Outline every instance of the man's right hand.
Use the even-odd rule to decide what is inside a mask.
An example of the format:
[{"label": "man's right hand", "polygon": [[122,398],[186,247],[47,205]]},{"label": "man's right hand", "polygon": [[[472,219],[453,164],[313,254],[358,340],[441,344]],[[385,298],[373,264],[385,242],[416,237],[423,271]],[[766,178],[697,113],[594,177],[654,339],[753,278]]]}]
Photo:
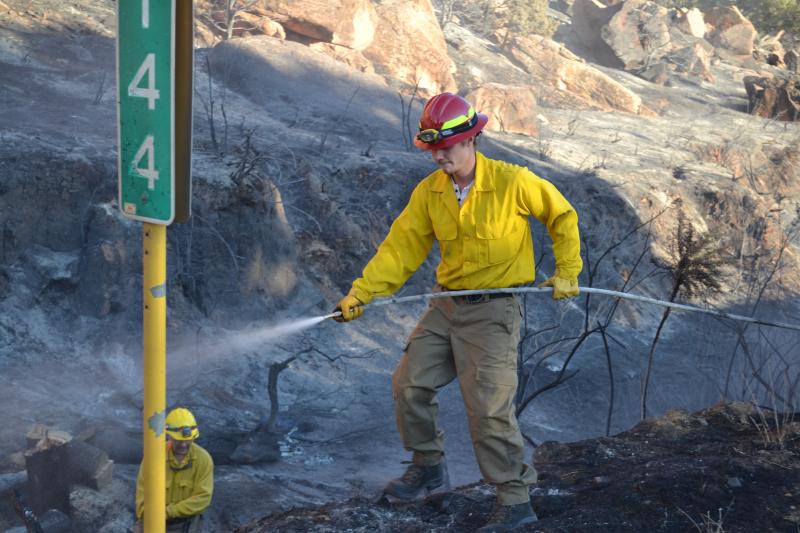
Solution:
[{"label": "man's right hand", "polygon": [[361,316],[364,313],[363,304],[359,299],[352,295],[349,294],[342,298],[336,308],[336,310],[342,312],[341,316],[333,318],[338,322],[349,322]]}]

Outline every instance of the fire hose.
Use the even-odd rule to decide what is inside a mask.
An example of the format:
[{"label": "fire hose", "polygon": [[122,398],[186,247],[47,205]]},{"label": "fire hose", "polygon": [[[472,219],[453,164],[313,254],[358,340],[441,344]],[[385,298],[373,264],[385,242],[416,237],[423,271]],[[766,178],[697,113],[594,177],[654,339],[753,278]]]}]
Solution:
[{"label": "fire hose", "polygon": [[[660,300],[644,296],[604,289],[589,287],[579,287],[581,293],[602,295],[651,304],[683,311],[707,314],[736,321],[745,322],[767,326],[800,331],[800,325],[769,321],[757,318],[728,313],[714,309],[702,308],[690,305]],[[417,301],[425,299],[503,293],[547,293],[552,292],[552,288],[522,287],[451,291],[427,293],[408,296],[379,298],[369,304],[362,306],[365,308]],[[322,318],[334,318],[342,315],[341,311],[337,311]]]}]

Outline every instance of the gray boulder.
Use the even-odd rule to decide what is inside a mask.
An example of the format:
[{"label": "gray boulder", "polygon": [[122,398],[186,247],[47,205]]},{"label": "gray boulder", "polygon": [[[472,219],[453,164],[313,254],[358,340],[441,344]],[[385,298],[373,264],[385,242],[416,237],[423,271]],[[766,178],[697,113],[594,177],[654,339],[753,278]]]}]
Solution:
[{"label": "gray boulder", "polygon": [[735,55],[746,56],[752,56],[758,34],[754,26],[739,10],[736,6],[726,6],[724,7],[714,7],[706,13],[705,19],[714,29],[709,34],[709,40],[715,47],[723,49]]},{"label": "gray boulder", "polygon": [[630,70],[647,66],[669,54],[673,49],[670,32],[671,17],[667,9],[652,2],[644,0],[629,0],[621,4],[619,10],[600,31],[602,38],[614,52],[626,70]]}]

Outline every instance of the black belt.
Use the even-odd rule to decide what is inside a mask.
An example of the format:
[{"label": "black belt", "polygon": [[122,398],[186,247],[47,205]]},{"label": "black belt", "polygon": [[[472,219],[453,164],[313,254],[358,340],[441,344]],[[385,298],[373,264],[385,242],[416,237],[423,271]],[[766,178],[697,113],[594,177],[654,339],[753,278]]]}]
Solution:
[{"label": "black belt", "polygon": [[[512,297],[513,293],[498,292],[500,293],[487,293],[467,295],[454,295],[450,297],[457,303],[467,303],[469,304],[484,303],[494,299]],[[449,289],[443,288],[444,291],[449,291]]]}]

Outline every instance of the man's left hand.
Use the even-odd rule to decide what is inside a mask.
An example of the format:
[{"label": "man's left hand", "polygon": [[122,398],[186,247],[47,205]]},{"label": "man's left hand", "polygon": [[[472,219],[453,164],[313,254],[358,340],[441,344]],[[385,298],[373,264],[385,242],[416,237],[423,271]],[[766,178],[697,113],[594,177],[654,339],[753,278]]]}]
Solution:
[{"label": "man's left hand", "polygon": [[567,279],[556,276],[553,276],[537,286],[539,287],[553,287],[552,298],[555,300],[565,299],[575,297],[579,295],[579,287],[576,279]]}]

